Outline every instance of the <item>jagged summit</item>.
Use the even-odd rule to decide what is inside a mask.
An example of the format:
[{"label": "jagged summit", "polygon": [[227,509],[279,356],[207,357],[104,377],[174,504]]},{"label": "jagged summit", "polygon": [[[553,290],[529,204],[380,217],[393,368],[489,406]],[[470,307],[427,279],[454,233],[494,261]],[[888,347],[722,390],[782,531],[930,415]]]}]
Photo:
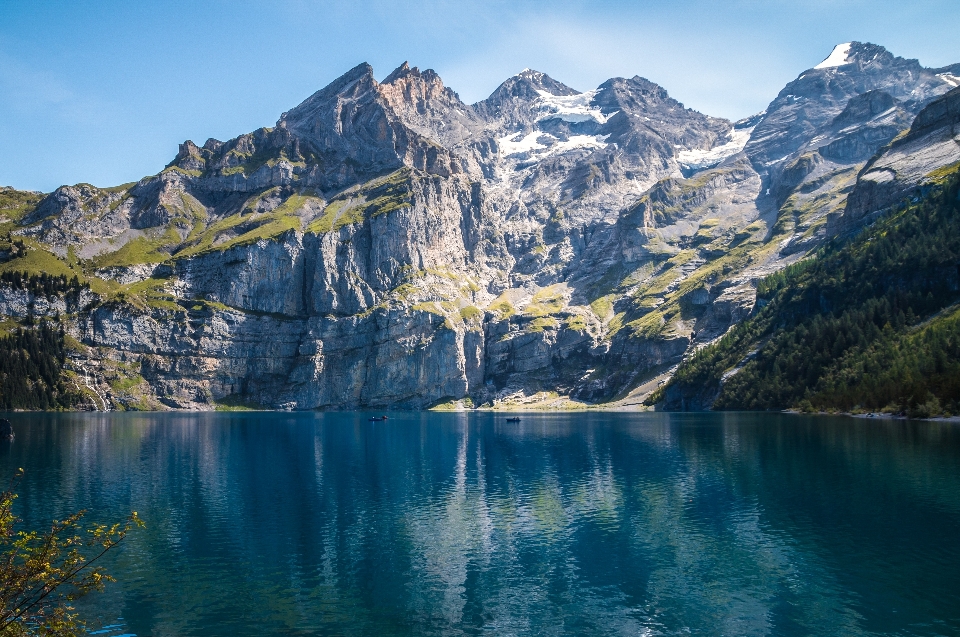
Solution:
[{"label": "jagged summit", "polygon": [[406,78],[416,78],[428,83],[439,83],[442,87],[442,81],[439,75],[432,69],[427,69],[421,72],[417,66],[411,67],[406,60],[401,65],[380,82],[381,85],[395,84]]},{"label": "jagged summit", "polygon": [[562,96],[578,94],[578,91],[555,80],[545,73],[529,68],[525,68],[519,73],[506,80],[501,86],[506,85],[514,86],[533,87],[540,90],[544,90],[554,95]]},{"label": "jagged summit", "polygon": [[580,92],[555,80],[545,73],[529,69],[525,69],[518,74],[507,79],[487,98],[473,105],[473,110],[482,118],[501,125],[507,130],[514,130],[529,124],[531,120],[531,106],[545,96],[565,97],[579,95]]},{"label": "jagged summit", "polygon": [[884,47],[876,44],[853,41],[836,45],[829,56],[810,70],[828,71],[837,70],[851,71],[846,68],[854,64],[856,70],[862,71],[870,67],[886,67],[893,65],[905,63],[919,67],[919,62],[914,59],[906,59],[897,57]]},{"label": "jagged summit", "polygon": [[288,113],[293,113],[303,109],[313,102],[344,92],[357,83],[362,80],[369,80],[375,83],[373,67],[369,64],[364,62],[354,67],[327,85],[310,96]]},{"label": "jagged summit", "polygon": [[[611,78],[600,85],[596,91],[596,102],[603,108],[621,108],[625,106],[628,108],[651,107],[662,105],[668,108],[675,108],[684,109],[684,105],[670,97],[667,90],[654,82],[639,76],[635,76],[631,78]],[[624,96],[629,94],[628,101],[624,101]]]},{"label": "jagged summit", "polygon": [[555,80],[545,73],[525,68],[522,72],[507,79],[487,98],[474,105],[477,110],[484,113],[495,113],[497,109],[502,109],[508,102],[528,102],[540,98],[542,92],[557,96],[567,96],[576,95],[580,92]]},{"label": "jagged summit", "polygon": [[445,87],[439,75],[432,68],[421,71],[417,66],[412,67],[405,61],[378,84],[375,84],[377,91],[395,106],[400,106],[403,102],[414,103],[421,110],[426,106],[422,103],[426,100],[444,100],[454,104],[461,105],[458,95],[453,91]]},{"label": "jagged summit", "polygon": [[372,66],[364,62],[351,69],[325,87],[317,91],[294,108],[282,114],[277,126],[285,126],[289,123],[295,123],[315,117],[318,110],[324,107],[330,100],[349,93],[356,96],[376,85]]},{"label": "jagged summit", "polygon": [[400,66],[393,71],[385,78],[380,83],[390,83],[397,79],[406,75],[411,72],[411,68],[409,65],[408,61],[404,61]]}]

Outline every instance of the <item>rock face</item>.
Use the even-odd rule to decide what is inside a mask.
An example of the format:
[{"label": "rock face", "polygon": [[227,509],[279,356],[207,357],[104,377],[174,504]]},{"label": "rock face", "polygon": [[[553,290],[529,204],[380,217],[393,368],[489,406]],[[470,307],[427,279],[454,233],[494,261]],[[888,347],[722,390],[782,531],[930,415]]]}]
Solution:
[{"label": "rock face", "polygon": [[218,403],[301,409],[381,407],[420,408],[469,397],[477,405],[545,391],[593,402],[612,400],[668,371],[699,345],[719,337],[752,310],[756,279],[790,263],[837,232],[845,231],[924,180],[923,176],[955,161],[955,67],[930,70],[869,44],[850,43],[788,85],[763,113],[734,123],[685,108],[658,85],[640,77],[611,79],[585,94],[529,68],[506,81],[486,100],[468,106],[433,73],[403,64],[379,83],[364,63],[282,115],[276,125],[227,141],[185,142],[162,173],[113,189],[66,185],[40,200],[0,191],[0,220],[10,232],[0,238],[0,271],[74,273],[90,286],[80,296],[49,298],[0,285],[0,313],[14,321],[41,315],[63,317],[76,341],[75,364],[93,377],[100,402],[129,407],[210,408]]},{"label": "rock face", "polygon": [[956,88],[927,105],[916,118],[908,133],[898,138],[870,160],[861,172],[856,186],[848,199],[844,215],[837,222],[838,231],[848,229],[872,214],[880,212],[908,197],[915,196],[945,175],[944,167],[960,166],[960,88]]}]

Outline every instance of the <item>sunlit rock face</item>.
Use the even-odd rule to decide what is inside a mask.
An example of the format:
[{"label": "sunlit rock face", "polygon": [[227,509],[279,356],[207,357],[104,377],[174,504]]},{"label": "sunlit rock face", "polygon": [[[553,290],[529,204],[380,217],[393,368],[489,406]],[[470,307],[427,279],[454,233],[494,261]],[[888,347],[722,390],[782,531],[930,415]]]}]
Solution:
[{"label": "sunlit rock face", "polygon": [[583,93],[529,68],[507,80],[487,100],[468,105],[433,72],[403,64],[380,82],[366,63],[353,69],[281,116],[276,125],[228,141],[184,142],[171,163],[157,175],[118,187],[66,186],[29,205],[3,204],[18,191],[0,191],[0,222],[9,223],[10,237],[0,237],[2,268],[77,274],[88,286],[70,300],[30,297],[28,292],[0,287],[0,312],[16,321],[38,314],[65,317],[76,344],[73,356],[115,406],[207,409],[220,404],[299,409],[517,404],[538,395],[568,406],[567,398],[598,403],[651,391],[689,351],[722,335],[753,309],[755,282],[926,183],[957,158],[955,99],[960,68],[926,69],[872,44],[847,43],[789,84],[764,112],[736,123],[692,111],[644,77],[615,78]]},{"label": "sunlit rock face", "polygon": [[919,195],[924,188],[946,174],[943,170],[960,162],[960,89],[955,89],[927,105],[918,115],[908,133],[897,139],[867,163],[853,192],[849,198],[844,215],[837,220],[837,229],[849,229],[869,216],[881,212],[906,198]]}]

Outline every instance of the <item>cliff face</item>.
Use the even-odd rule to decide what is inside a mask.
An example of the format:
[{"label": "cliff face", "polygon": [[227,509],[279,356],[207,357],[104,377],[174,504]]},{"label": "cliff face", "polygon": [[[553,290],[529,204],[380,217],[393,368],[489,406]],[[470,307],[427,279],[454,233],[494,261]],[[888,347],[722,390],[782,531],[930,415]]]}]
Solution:
[{"label": "cliff face", "polygon": [[895,57],[878,47],[851,43],[841,64],[806,71],[760,115],[735,123],[691,111],[645,78],[615,78],[583,94],[537,71],[524,70],[479,104],[467,105],[432,72],[403,65],[379,83],[368,65],[360,65],[281,116],[276,125],[227,141],[186,142],[161,173],[120,187],[66,186],[46,196],[0,190],[0,270],[75,275],[89,286],[81,297],[35,301],[0,283],[0,311],[13,322],[37,314],[63,317],[75,339],[73,363],[114,406],[130,408],[209,408],[218,403],[300,409],[378,407],[421,408],[456,399],[493,404],[544,392],[591,401],[609,401],[664,376],[688,351],[720,335],[752,310],[756,278],[794,261],[834,233],[854,227],[880,205],[864,184],[898,152],[925,168],[902,174],[910,188],[955,156],[939,150],[951,111],[950,74]]},{"label": "cliff face", "polygon": [[960,166],[960,88],[955,88],[945,95],[929,103],[917,116],[908,132],[895,140],[872,158],[861,171],[857,184],[847,201],[845,214],[837,225],[837,230],[846,230],[874,214],[879,213],[908,197],[916,197],[924,191],[925,187],[942,179],[950,168]]}]

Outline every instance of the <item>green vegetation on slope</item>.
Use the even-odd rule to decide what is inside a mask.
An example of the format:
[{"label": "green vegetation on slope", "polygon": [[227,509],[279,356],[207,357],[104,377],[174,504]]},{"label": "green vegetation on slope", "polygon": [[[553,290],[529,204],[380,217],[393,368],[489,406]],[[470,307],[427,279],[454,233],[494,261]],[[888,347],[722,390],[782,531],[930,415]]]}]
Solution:
[{"label": "green vegetation on slope", "polygon": [[102,268],[114,266],[129,266],[133,265],[162,263],[170,257],[169,251],[180,242],[180,238],[173,226],[169,226],[164,234],[158,237],[138,237],[128,242],[116,251],[99,255],[91,260],[92,265],[97,268]]},{"label": "green vegetation on slope", "polygon": [[18,237],[7,242],[8,238],[0,237],[0,250],[9,251],[9,260],[0,263],[0,272],[21,272],[25,274],[39,276],[44,274],[71,278],[78,276],[82,282],[84,278],[83,273],[55,255],[34,239],[27,237]]},{"label": "green vegetation on slope", "polygon": [[11,335],[0,338],[0,409],[37,409],[44,410],[70,407],[78,402],[82,396],[77,390],[69,390],[63,382],[62,371],[66,354],[65,337],[62,326],[54,326],[43,320],[36,329],[20,329]]},{"label": "green vegetation on slope", "polygon": [[403,168],[387,175],[370,181],[356,187],[351,188],[336,196],[324,210],[323,214],[308,226],[307,230],[317,234],[322,234],[338,230],[348,225],[360,224],[367,218],[373,218],[388,214],[402,208],[410,207],[411,192],[410,185],[413,173],[407,168]]},{"label": "green vegetation on slope", "polygon": [[939,190],[875,224],[844,246],[828,245],[816,256],[764,279],[758,286],[759,311],[720,340],[681,365],[671,383],[651,397],[650,403],[665,399],[667,408],[682,408],[717,393],[714,409],[780,409],[784,408],[905,411],[919,416],[960,410],[959,359],[960,337],[956,310],[921,323],[960,299],[960,176],[955,175]]},{"label": "green vegetation on slope", "polygon": [[5,220],[13,221],[17,221],[33,211],[39,202],[43,199],[44,195],[39,193],[25,191],[21,191],[10,188],[0,188],[0,224]]},{"label": "green vegetation on slope", "polygon": [[960,309],[952,310],[905,334],[888,331],[866,348],[854,348],[824,374],[811,397],[799,403],[805,409],[837,407],[846,410],[867,406],[872,409],[882,406],[888,411],[905,411],[912,416],[925,417],[943,414],[960,414]]},{"label": "green vegetation on slope", "polygon": [[196,220],[190,233],[184,242],[185,246],[175,253],[175,258],[180,259],[212,251],[223,251],[239,246],[252,244],[260,240],[276,237],[290,230],[299,230],[302,224],[298,212],[310,202],[320,200],[312,190],[296,191],[289,195],[277,206],[267,212],[256,212],[260,201],[277,192],[280,188],[274,187],[257,193],[249,199],[238,213],[222,218],[211,224],[205,225],[206,218]]}]

